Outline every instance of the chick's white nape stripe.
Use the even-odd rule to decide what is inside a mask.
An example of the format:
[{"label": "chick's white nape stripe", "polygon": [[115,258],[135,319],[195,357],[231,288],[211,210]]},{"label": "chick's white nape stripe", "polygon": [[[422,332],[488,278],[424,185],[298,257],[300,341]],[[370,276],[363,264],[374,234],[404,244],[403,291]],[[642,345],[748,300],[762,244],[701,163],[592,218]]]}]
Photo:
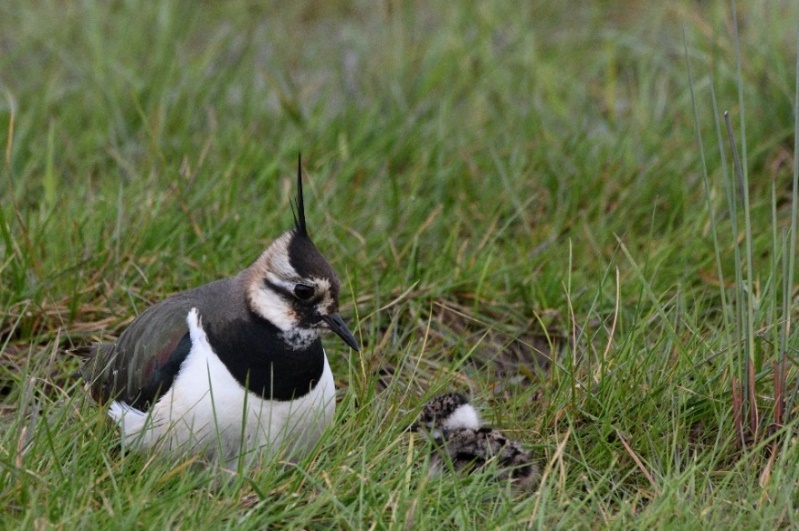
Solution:
[{"label": "chick's white nape stripe", "polygon": [[469,429],[476,430],[480,428],[480,421],[478,413],[471,404],[466,403],[457,408],[448,416],[443,424],[444,429]]}]

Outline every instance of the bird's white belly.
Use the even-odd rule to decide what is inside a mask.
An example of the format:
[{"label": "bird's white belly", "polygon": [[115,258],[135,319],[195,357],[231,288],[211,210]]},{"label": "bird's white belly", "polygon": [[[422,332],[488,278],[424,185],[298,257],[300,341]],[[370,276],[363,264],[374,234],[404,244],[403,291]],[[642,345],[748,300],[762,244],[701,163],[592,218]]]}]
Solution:
[{"label": "bird's white belly", "polygon": [[121,427],[123,444],[133,448],[149,448],[157,445],[169,451],[190,452],[202,452],[213,457],[219,457],[230,464],[240,456],[256,456],[263,450],[270,454],[283,451],[291,458],[299,457],[317,441],[323,431],[332,421],[335,405],[335,393],[333,377],[326,356],[321,379],[309,393],[294,400],[284,401],[263,400],[257,395],[246,391],[234,378],[211,348],[195,309],[187,317],[192,347],[171,387],[146,414],[119,402],[113,402],[108,413]]}]

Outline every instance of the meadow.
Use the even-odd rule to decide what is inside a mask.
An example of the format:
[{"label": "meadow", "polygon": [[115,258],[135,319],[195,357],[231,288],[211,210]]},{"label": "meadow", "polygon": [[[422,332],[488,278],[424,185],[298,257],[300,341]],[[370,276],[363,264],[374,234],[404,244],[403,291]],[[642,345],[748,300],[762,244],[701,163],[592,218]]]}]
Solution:
[{"label": "meadow", "polygon": [[[797,195],[796,103],[799,6],[790,1],[423,2],[411,1],[255,2],[36,0],[0,5],[0,431],[0,529],[301,528],[427,529],[797,527],[797,333],[796,241]],[[356,354],[331,335],[324,341],[339,388],[336,420],[310,456],[293,465],[269,463],[224,482],[194,459],[171,460],[118,451],[118,435],[72,374],[81,366],[80,348],[115,337],[147,306],[173,293],[239,272],[292,223],[290,206],[297,153],[303,156],[309,233],[342,280],[342,314],[363,346]],[[517,497],[482,475],[429,477],[425,441],[406,431],[426,399],[453,388],[471,395],[485,418],[536,454],[544,474],[538,491]]]}]

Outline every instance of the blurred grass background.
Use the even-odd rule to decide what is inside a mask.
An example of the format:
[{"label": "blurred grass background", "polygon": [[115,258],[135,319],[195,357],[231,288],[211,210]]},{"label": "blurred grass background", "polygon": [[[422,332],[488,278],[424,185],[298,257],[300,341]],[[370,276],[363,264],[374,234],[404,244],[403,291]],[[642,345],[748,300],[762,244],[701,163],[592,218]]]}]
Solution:
[{"label": "blurred grass background", "polygon": [[[738,525],[767,528],[795,525],[797,467],[792,410],[776,423],[773,365],[785,355],[785,379],[793,390],[797,341],[788,320],[796,315],[796,289],[787,279],[793,195],[797,5],[787,1],[653,3],[633,0],[591,2],[327,2],[35,1],[0,6],[0,141],[4,157],[0,213],[0,498],[8,528],[293,527],[661,527]],[[292,174],[299,150],[305,163],[310,234],[343,280],[342,311],[364,346],[361,355],[350,354],[332,337],[325,342],[341,394],[336,423],[313,455],[293,468],[267,466],[223,487],[189,465],[114,453],[114,433],[70,376],[80,364],[67,350],[117,336],[137,313],[164,296],[240,271],[291,223]],[[426,397],[453,388],[472,393],[488,421],[505,430],[538,455],[546,476],[539,492],[522,500],[504,495],[484,478],[427,478],[422,443],[403,432]],[[726,191],[734,180],[727,136],[717,134],[713,100],[733,117],[748,179],[749,209],[728,205]],[[740,432],[741,399],[732,397],[743,376],[742,351],[751,338],[754,357],[749,410],[759,412],[751,434]],[[733,251],[744,240],[751,242],[751,269]],[[752,308],[753,321],[743,325],[733,317],[743,307]],[[747,215],[752,233],[732,221]]]}]

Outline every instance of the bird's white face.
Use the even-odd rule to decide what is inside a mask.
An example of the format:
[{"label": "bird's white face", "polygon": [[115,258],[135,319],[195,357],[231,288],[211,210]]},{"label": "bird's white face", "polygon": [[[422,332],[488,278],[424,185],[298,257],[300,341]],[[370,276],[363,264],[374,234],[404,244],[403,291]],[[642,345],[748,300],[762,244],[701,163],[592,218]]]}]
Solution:
[{"label": "bird's white face", "polygon": [[338,315],[338,279],[330,266],[307,238],[299,242],[295,231],[289,231],[276,240],[256,261],[250,269],[248,284],[248,299],[251,309],[280,329],[284,340],[295,349],[305,348],[318,338],[320,330],[333,329],[350,347],[357,347],[356,341]]}]

